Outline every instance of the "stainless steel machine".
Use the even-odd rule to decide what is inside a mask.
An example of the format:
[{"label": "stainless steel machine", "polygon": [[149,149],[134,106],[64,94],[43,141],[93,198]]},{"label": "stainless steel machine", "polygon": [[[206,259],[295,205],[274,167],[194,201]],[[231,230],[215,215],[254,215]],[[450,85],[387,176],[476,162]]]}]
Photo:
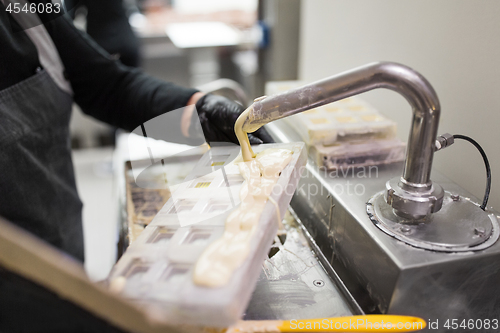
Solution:
[{"label": "stainless steel machine", "polygon": [[375,312],[416,315],[428,320],[467,319],[491,319],[500,317],[500,270],[499,213],[490,208],[484,208],[475,197],[434,170],[430,179],[434,152],[453,144],[453,136],[447,134],[437,137],[440,109],[438,97],[429,82],[411,68],[396,63],[376,63],[355,69],[278,95],[256,99],[243,130],[251,132],[265,124],[278,142],[301,141],[300,137],[279,119],[377,88],[385,88],[398,92],[409,102],[413,111],[405,163],[336,172],[324,171],[309,161],[291,205],[296,216],[308,230],[310,241],[327,271],[338,277],[366,313]]},{"label": "stainless steel machine", "polygon": [[[439,319],[441,332],[447,319],[498,319],[500,315],[500,270],[499,213],[490,208],[482,209],[479,200],[432,168],[433,153],[453,144],[454,136],[437,134],[440,110],[438,98],[429,82],[419,74],[406,66],[392,63],[378,63],[356,69],[277,95],[257,99],[252,106],[253,110],[244,128],[250,132],[265,124],[277,142],[294,142],[303,140],[282,118],[373,89],[386,88],[402,94],[414,108],[405,163],[330,171],[319,168],[311,159],[301,174],[301,179],[291,203],[292,218],[287,224],[287,237],[275,242],[273,255],[264,263],[262,272],[243,319],[248,320],[314,318],[369,313],[382,313],[415,315],[434,322]],[[176,170],[186,170],[199,156],[172,157],[163,159],[168,175],[175,178]]]}]

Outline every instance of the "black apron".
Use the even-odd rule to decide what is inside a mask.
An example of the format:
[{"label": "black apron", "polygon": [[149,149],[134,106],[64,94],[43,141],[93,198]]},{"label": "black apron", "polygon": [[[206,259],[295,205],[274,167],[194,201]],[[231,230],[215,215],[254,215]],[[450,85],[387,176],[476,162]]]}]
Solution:
[{"label": "black apron", "polygon": [[71,157],[69,133],[69,122],[71,114],[72,97],[57,86],[47,72],[41,68],[35,75],[0,92],[0,215],[80,260],[84,260],[82,221],[82,204],[77,193]]},{"label": "black apron", "polygon": [[[47,70],[40,69],[31,77],[0,92],[0,215],[20,226],[79,260],[84,261],[82,219],[82,204],[77,193],[70,149],[69,122],[71,115],[72,103],[71,88],[63,75],[63,67],[56,50],[48,34],[42,25],[25,31],[37,47],[40,62]],[[15,332],[51,332],[121,332],[100,319],[44,288],[26,279],[0,267],[0,333]]]}]

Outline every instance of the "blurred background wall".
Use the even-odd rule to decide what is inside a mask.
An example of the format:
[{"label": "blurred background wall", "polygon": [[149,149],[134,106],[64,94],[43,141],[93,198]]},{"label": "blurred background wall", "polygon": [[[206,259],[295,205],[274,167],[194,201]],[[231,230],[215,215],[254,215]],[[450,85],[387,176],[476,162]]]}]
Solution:
[{"label": "blurred background wall", "polygon": [[[439,133],[463,134],[470,136],[480,143],[485,150],[492,166],[492,190],[488,204],[500,210],[500,130],[500,1],[494,0],[475,1],[471,0],[413,0],[409,1],[389,0],[302,0],[299,69],[300,78],[306,80],[320,79],[373,61],[394,61],[408,65],[423,74],[434,87],[440,99],[442,110]],[[458,141],[455,145],[435,154],[434,167],[482,200],[486,179],[482,158],[474,147],[464,141]],[[380,90],[367,93],[362,96],[387,116],[397,121],[399,138],[407,140],[412,112],[404,99],[394,92]]]}]

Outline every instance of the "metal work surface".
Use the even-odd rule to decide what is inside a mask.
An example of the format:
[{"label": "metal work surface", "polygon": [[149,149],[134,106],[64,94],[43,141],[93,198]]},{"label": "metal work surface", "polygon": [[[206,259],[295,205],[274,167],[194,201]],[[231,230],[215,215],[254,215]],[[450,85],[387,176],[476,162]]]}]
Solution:
[{"label": "metal work surface", "polygon": [[244,320],[283,320],[346,316],[362,313],[355,302],[349,297],[344,296],[346,291],[336,285],[320,264],[317,257],[311,249],[301,226],[290,214],[285,218],[284,223],[287,237],[278,237],[273,248],[280,250],[265,261],[255,290],[244,316]]},{"label": "metal work surface", "polygon": [[[403,163],[367,168],[324,171],[309,162],[303,173],[291,206],[314,239],[321,251],[365,312],[376,312],[413,315],[428,319],[469,318],[497,318],[500,314],[500,289],[497,284],[500,279],[500,241],[483,250],[457,253],[438,252],[416,248],[384,233],[372,223],[366,211],[366,204],[370,198],[384,189],[386,181],[402,173]],[[465,200],[480,202],[464,190],[434,170],[431,178],[452,195],[458,195]],[[266,126],[277,141],[292,142],[300,139],[283,121],[276,121]],[[496,211],[488,210],[498,218]]]}]

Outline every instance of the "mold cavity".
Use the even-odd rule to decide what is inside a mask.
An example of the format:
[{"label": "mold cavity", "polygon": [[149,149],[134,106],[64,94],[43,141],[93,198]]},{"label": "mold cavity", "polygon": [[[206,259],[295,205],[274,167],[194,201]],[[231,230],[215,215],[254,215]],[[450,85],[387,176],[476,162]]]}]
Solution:
[{"label": "mold cavity", "polygon": [[316,125],[319,124],[324,124],[329,123],[329,120],[325,118],[313,118],[309,120],[311,121],[310,122]]},{"label": "mold cavity", "polygon": [[216,156],[211,156],[211,157],[207,163],[206,167],[207,166],[211,166],[213,167],[216,166],[221,166],[225,164],[230,155],[214,155]]},{"label": "mold cavity", "polygon": [[211,235],[211,230],[203,229],[198,229],[194,228],[196,229],[191,229],[189,233],[186,237],[182,243],[184,244],[195,245],[197,246],[206,244]]},{"label": "mold cavity", "polygon": [[336,117],[336,121],[340,123],[350,123],[357,122],[356,118],[347,116],[343,117]]},{"label": "mold cavity", "polygon": [[305,111],[304,113],[310,114],[314,114],[319,112],[315,109],[311,109],[312,110]]},{"label": "mold cavity", "polygon": [[361,117],[364,121],[369,122],[374,122],[383,120],[383,118],[377,115],[366,115]]},{"label": "mold cavity", "polygon": [[166,282],[171,285],[177,285],[186,280],[189,269],[189,266],[183,265],[170,265],[167,269],[162,278],[163,281]]},{"label": "mold cavity", "polygon": [[354,106],[350,106],[349,109],[352,111],[362,111],[366,109],[365,106],[361,105],[352,105]]},{"label": "mold cavity", "polygon": [[184,212],[188,212],[192,210],[197,202],[190,200],[186,200],[181,200],[174,202],[174,204],[168,212],[168,214],[176,214]]},{"label": "mold cavity", "polygon": [[205,188],[210,187],[208,186],[212,183],[210,182],[197,182],[195,186],[193,187],[196,188]]},{"label": "mold cavity", "polygon": [[176,231],[175,229],[162,227],[158,227],[147,241],[147,243],[161,244],[163,245],[168,244],[174,235]]},{"label": "mold cavity", "polygon": [[329,106],[325,107],[325,110],[328,112],[337,112],[341,110],[339,107]]},{"label": "mold cavity", "polygon": [[212,182],[214,178],[215,177],[203,177],[195,179],[190,183],[189,188],[205,188],[209,187]]},{"label": "mold cavity", "polygon": [[123,275],[129,282],[136,282],[140,281],[145,274],[146,274],[150,267],[148,264],[138,259],[136,259],[128,266]]},{"label": "mold cavity", "polygon": [[207,213],[220,212],[227,210],[229,208],[229,204],[227,202],[211,201],[210,201],[203,211],[203,213]]},{"label": "mold cavity", "polygon": [[225,179],[223,179],[219,186],[220,187],[230,187],[239,185],[243,183],[244,182],[244,178],[239,175],[228,175],[227,178],[227,183]]}]

